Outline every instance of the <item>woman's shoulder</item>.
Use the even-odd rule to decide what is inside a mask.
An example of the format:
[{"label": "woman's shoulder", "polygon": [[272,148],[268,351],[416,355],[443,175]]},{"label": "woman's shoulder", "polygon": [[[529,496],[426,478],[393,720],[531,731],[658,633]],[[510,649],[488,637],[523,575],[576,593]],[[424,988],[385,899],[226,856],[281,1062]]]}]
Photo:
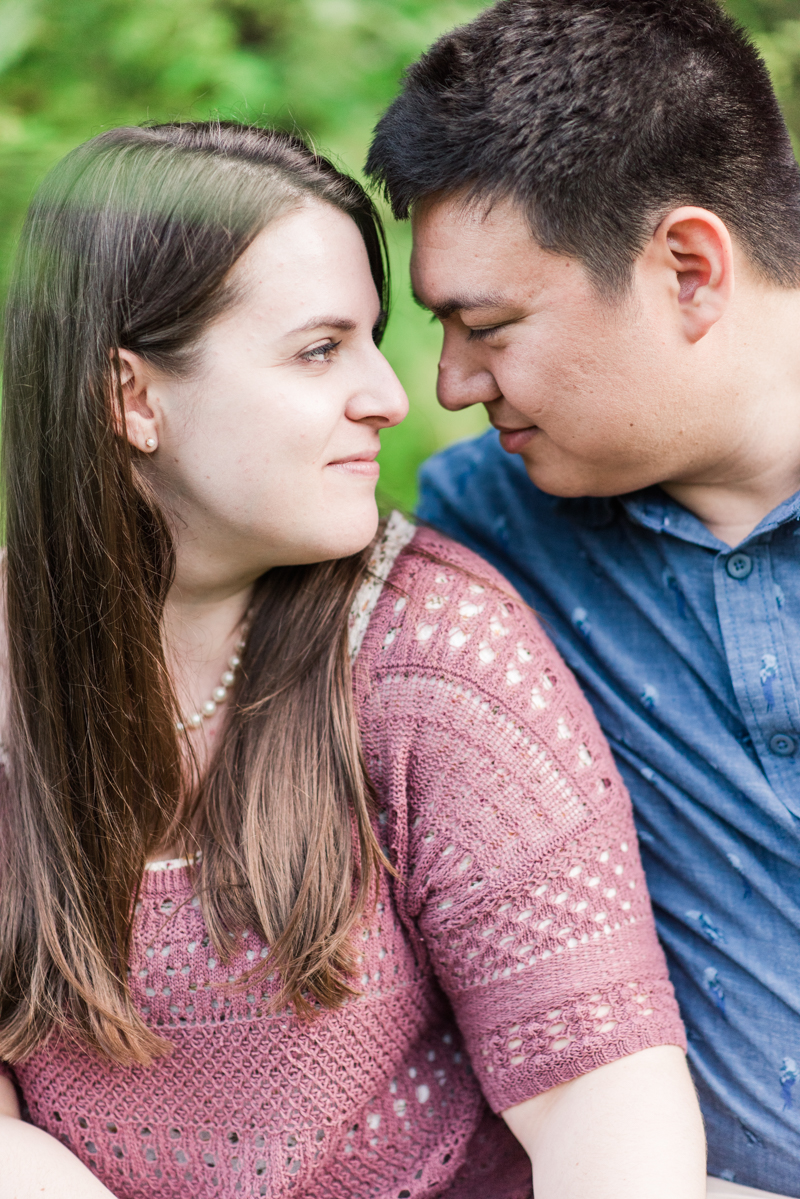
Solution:
[{"label": "woman's shoulder", "polygon": [[418,524],[414,535],[397,559],[397,574],[407,573],[424,585],[444,569],[455,586],[473,587],[477,584],[500,593],[515,602],[524,603],[515,589],[501,573],[487,561],[470,549],[430,526]]},{"label": "woman's shoulder", "polygon": [[486,693],[499,695],[514,708],[522,703],[527,710],[550,707],[549,694],[558,685],[561,700],[579,693],[573,677],[531,609],[514,588],[488,561],[430,527],[420,526],[397,556],[370,620],[362,652],[371,674],[410,669],[451,677]]},{"label": "woman's shoulder", "polygon": [[419,525],[394,562],[378,606],[384,614],[388,608],[397,613],[404,613],[407,622],[409,612],[430,614],[425,619],[431,630],[425,641],[444,630],[449,621],[471,622],[477,628],[499,612],[502,618],[537,623],[532,611],[509,581],[492,565],[473,551],[430,526]]},{"label": "woman's shoulder", "polygon": [[[375,650],[375,628],[394,614],[416,610],[421,602],[426,611],[435,612],[455,604],[461,615],[477,616],[484,611],[490,595],[524,607],[524,601],[498,571],[472,551],[431,527],[416,525],[395,510],[388,519],[372,553],[365,576],[351,606],[348,630],[351,656],[362,660]],[[431,632],[426,640],[440,627],[437,620],[435,627],[429,623]],[[395,638],[391,637],[382,647],[387,650]],[[400,623],[407,624],[407,615]]]},{"label": "woman's shoulder", "polygon": [[[595,716],[572,673],[529,606],[499,572],[474,553],[432,529],[420,527],[396,559],[367,628],[356,678],[360,701],[369,705],[371,719],[376,718],[375,700],[382,694],[395,723],[405,706],[419,714],[422,703],[429,722],[452,717],[456,710],[489,713],[521,738],[550,748],[564,776],[580,775],[582,788],[599,786],[598,795],[606,791],[606,780],[616,776],[610,753]],[[497,730],[483,732],[496,740]]]}]

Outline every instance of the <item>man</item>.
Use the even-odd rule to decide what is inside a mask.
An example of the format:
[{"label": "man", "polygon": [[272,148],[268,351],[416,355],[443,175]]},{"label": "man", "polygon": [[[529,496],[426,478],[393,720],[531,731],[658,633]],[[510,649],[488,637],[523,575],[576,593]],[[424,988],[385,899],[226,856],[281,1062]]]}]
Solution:
[{"label": "man", "polygon": [[[800,1197],[800,474],[800,175],[765,67],[743,34],[712,0],[506,0],[441,40],[410,70],[402,92],[378,125],[367,169],[387,190],[396,215],[414,220],[412,280],[418,298],[444,325],[438,399],[448,410],[482,402],[496,431],[440,454],[423,468],[420,516],[494,561],[533,605],[590,697],[633,797],[657,922],[688,1031],[691,1064],[707,1124],[710,1174],[745,1187]],[[547,698],[534,688],[533,709]]]}]

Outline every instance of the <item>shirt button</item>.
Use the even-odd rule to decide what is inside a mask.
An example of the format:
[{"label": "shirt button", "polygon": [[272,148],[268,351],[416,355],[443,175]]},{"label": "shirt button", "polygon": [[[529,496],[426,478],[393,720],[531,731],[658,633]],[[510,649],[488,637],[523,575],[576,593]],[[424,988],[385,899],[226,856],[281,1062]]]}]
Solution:
[{"label": "shirt button", "polygon": [[796,736],[785,733],[774,734],[769,743],[771,752],[777,756],[786,757],[794,755],[797,749],[798,744]]},{"label": "shirt button", "polygon": [[726,570],[730,577],[737,580],[744,580],[751,574],[753,567],[753,563],[750,556],[742,552],[738,552],[729,556],[726,563]]}]

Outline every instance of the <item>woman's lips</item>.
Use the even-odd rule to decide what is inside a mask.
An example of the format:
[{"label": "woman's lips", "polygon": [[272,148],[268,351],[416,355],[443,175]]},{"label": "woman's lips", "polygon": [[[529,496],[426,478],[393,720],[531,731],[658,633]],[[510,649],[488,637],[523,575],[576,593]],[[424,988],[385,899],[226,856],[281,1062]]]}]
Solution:
[{"label": "woman's lips", "polygon": [[368,479],[376,479],[380,473],[380,466],[374,457],[365,456],[356,457],[330,462],[328,466],[349,474]]},{"label": "woman's lips", "polygon": [[505,429],[498,427],[500,435],[500,442],[503,449],[509,453],[519,453],[539,431],[538,426],[531,426],[523,429]]}]

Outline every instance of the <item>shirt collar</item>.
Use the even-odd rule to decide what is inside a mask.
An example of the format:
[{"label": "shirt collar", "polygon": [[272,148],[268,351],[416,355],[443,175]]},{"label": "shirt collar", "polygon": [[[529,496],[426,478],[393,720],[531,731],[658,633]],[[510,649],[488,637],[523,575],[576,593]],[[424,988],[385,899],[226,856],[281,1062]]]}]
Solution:
[{"label": "shirt collar", "polygon": [[[729,552],[731,547],[713,535],[696,516],[670,497],[658,486],[652,486],[617,498],[631,520],[655,531],[669,534],[682,540],[717,550]],[[794,520],[800,520],[800,490],[781,503],[763,519],[740,545],[744,545],[772,532],[782,525]]]},{"label": "shirt collar", "polygon": [[[562,508],[570,518],[591,528],[600,529],[613,523],[622,509],[635,524],[720,552],[730,552],[731,547],[713,535],[696,516],[670,497],[659,486],[655,485],[641,490],[616,497],[586,497],[553,499],[555,506]],[[793,521],[800,521],[800,490],[769,513],[741,544],[743,545],[769,534],[782,525]]]}]

